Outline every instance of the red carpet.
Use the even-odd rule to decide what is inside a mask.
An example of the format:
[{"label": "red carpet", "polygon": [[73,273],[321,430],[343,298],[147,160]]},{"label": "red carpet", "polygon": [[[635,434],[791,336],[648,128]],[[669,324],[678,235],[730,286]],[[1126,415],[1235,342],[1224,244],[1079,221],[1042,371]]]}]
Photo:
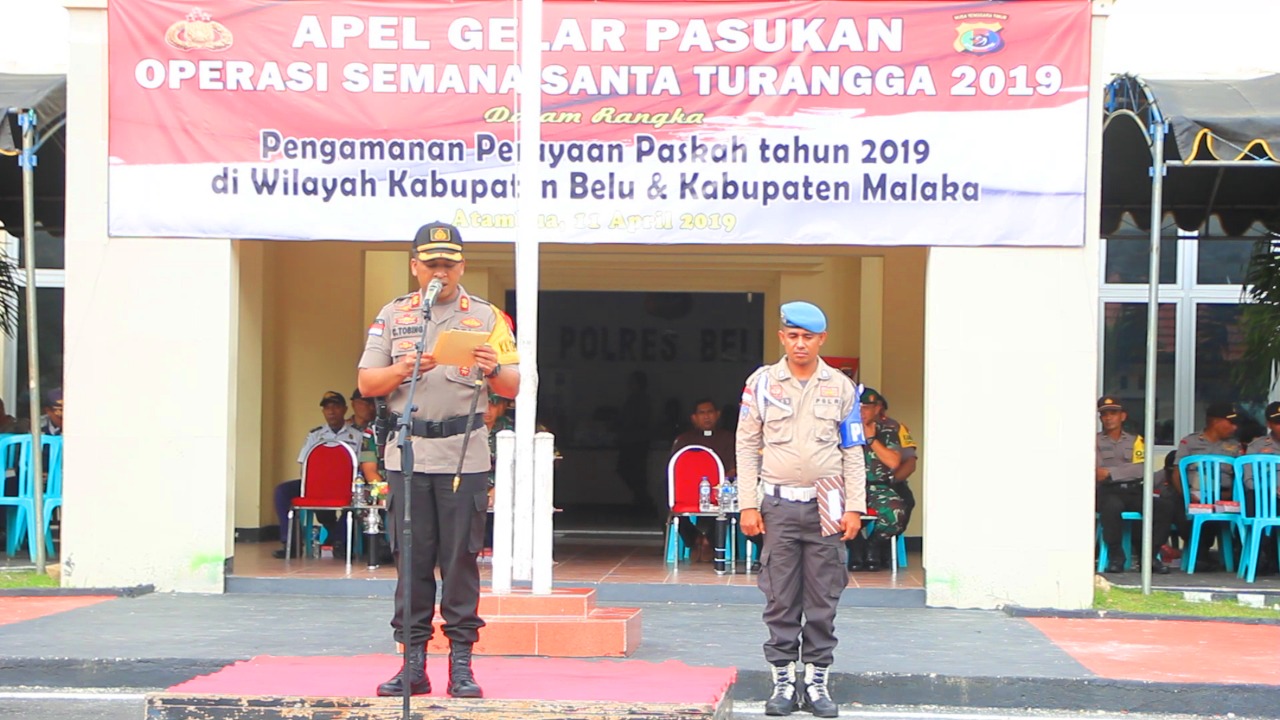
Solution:
[{"label": "red carpet", "polygon": [[[555,658],[475,657],[473,667],[487,699],[676,703],[718,703],[736,678],[736,668],[691,667],[675,660],[661,663],[625,660],[586,660]],[[236,663],[210,675],[198,677],[168,689],[167,693],[193,693],[242,696],[342,697],[373,697],[377,685],[399,670],[400,657],[392,655],[367,655],[350,657],[282,657],[262,656]],[[447,657],[431,654],[427,664],[434,697],[447,697]]]},{"label": "red carpet", "polygon": [[1211,622],[1158,621],[1102,619],[1033,618],[1028,620],[1052,641],[1091,671],[1105,678],[1173,682],[1214,682],[1280,685],[1280,626]]},{"label": "red carpet", "polygon": [[0,597],[0,625],[10,624],[89,606],[116,599],[116,596],[13,596],[11,597]]}]

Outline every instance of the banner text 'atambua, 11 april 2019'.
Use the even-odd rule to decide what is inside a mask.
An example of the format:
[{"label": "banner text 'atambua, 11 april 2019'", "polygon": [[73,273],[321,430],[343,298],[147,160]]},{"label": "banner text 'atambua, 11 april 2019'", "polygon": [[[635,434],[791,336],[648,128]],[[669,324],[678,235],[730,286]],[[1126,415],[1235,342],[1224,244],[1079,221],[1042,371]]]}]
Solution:
[{"label": "banner text 'atambua, 11 april 2019'", "polygon": [[[132,131],[112,132],[113,175],[160,175],[160,168],[204,167],[203,197],[225,208],[310,207],[327,222],[325,237],[350,224],[335,214],[355,203],[383,214],[386,224],[360,224],[358,238],[392,238],[424,199],[459,226],[498,230],[514,226],[514,198],[531,191],[547,203],[537,223],[563,239],[670,241],[712,241],[715,236],[752,242],[822,227],[858,227],[870,244],[896,242],[864,221],[874,217],[923,219],[922,234],[992,217],[981,208],[1014,217],[1017,204],[1039,217],[1074,215],[1083,202],[1083,157],[1032,146],[1025,126],[1084,127],[1087,76],[1087,14],[1070,2],[992,3],[975,12],[968,3],[867,2],[851,17],[846,3],[684,3],[638,8],[620,3],[547,3],[544,22],[542,145],[531,151],[514,140],[521,69],[516,63],[520,26],[491,3],[337,2],[260,7],[255,0],[215,0],[201,13],[176,22],[162,12],[180,5],[170,0],[120,0],[121,16],[144,6],[157,13],[154,25],[170,22],[163,45],[140,36],[135,52],[112,53],[113,70],[128,72],[127,88],[113,80],[113,99],[158,102],[225,130],[211,143],[172,142],[127,144]],[[261,218],[226,222],[219,234],[296,237]],[[542,167],[537,189],[521,188],[514,167],[532,151]],[[300,97],[319,113],[287,112],[273,97]],[[1035,152],[1053,156],[1032,176],[1016,168]],[[147,24],[133,18],[113,24],[134,30]],[[646,232],[687,230],[684,240]],[[138,212],[115,216],[145,226]],[[1083,134],[1057,146],[1083,147]],[[204,111],[229,116],[216,124]]]}]

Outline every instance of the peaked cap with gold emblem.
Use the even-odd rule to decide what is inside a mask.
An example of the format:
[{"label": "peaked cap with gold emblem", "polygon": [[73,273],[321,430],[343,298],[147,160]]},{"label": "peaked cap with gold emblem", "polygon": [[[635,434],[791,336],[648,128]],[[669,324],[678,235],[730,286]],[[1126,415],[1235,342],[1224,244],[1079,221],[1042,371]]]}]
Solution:
[{"label": "peaked cap with gold emblem", "polygon": [[423,262],[439,258],[459,262],[463,261],[462,246],[462,239],[458,230],[455,226],[441,222],[434,222],[423,226],[418,230],[413,241],[413,256],[418,260]]}]

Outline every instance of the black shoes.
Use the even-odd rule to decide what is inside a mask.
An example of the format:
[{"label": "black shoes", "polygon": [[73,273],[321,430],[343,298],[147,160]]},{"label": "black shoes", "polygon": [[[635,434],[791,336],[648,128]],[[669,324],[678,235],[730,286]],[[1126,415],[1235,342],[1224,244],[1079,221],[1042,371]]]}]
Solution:
[{"label": "black shoes", "polygon": [[[276,559],[286,559],[286,548],[282,547],[276,550],[272,553],[272,557]],[[296,549],[287,555],[288,558],[293,559],[297,559],[299,556],[299,551]]]},{"label": "black shoes", "polygon": [[398,697],[403,695],[403,684],[405,676],[409,677],[411,695],[430,694],[431,687],[425,671],[426,655],[424,646],[420,644],[415,647],[410,648],[408,661],[395,676],[377,687],[377,695],[383,697]]},{"label": "black shoes", "polygon": [[762,567],[760,561],[753,561],[750,565],[750,572],[756,573],[760,572]]},{"label": "black shoes", "polygon": [[765,715],[770,716],[784,716],[789,715],[800,707],[800,694],[797,686],[796,663],[788,663],[783,666],[775,666],[771,668],[774,685],[772,694],[765,704]]},{"label": "black shoes", "polygon": [[483,698],[483,691],[476,681],[471,667],[472,655],[472,644],[451,643],[450,656],[449,683],[448,693],[451,697],[460,698]]},{"label": "black shoes", "polygon": [[876,571],[887,568],[886,554],[884,551],[886,543],[878,538],[873,538],[868,541],[866,571]]},{"label": "black shoes", "polygon": [[1108,562],[1105,569],[1105,573],[1110,574],[1117,574],[1125,572],[1125,564],[1123,560],[1117,560],[1113,559]]},{"label": "black shoes", "polygon": [[807,663],[805,669],[803,704],[815,717],[826,718],[834,718],[838,716],[838,705],[831,699],[828,688],[828,668]]}]

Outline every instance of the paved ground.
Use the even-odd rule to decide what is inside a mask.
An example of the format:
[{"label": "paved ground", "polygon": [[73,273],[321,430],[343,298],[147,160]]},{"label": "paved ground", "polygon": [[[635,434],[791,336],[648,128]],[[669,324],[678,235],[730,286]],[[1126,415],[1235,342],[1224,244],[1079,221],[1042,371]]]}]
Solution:
[{"label": "paved ground", "polygon": [[[1218,713],[1280,717],[1280,627],[1174,621],[1023,619],[996,612],[906,608],[843,608],[837,625],[841,639],[832,689],[838,700],[890,705],[912,704]],[[150,594],[139,597],[76,602],[45,598],[53,613],[32,613],[33,598],[0,598],[0,641],[0,687],[162,688],[256,655],[347,655],[390,652],[389,599],[245,594],[209,595]],[[757,605],[669,603],[634,603],[644,611],[643,642],[633,659],[659,661],[675,658],[693,665],[735,666],[740,672],[734,695],[739,702],[761,701],[769,690],[759,644],[765,639]],[[108,717],[113,700],[100,700],[79,717]],[[9,704],[0,701],[2,718]]]}]

